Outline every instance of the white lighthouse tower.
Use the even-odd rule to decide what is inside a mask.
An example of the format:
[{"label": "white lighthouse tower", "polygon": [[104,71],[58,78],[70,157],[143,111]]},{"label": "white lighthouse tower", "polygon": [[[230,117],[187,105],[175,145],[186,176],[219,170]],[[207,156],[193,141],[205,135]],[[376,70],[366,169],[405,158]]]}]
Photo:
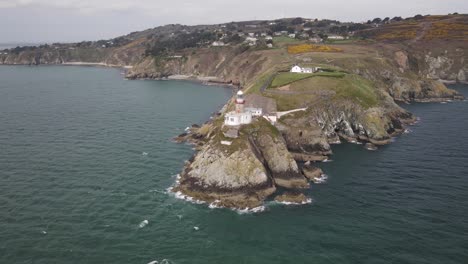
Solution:
[{"label": "white lighthouse tower", "polygon": [[250,124],[252,121],[252,113],[249,111],[245,111],[244,107],[245,103],[244,94],[242,91],[238,91],[236,95],[236,97],[234,101],[235,103],[235,111],[232,111],[226,114],[224,124],[228,126],[239,126],[245,124]]},{"label": "white lighthouse tower", "polygon": [[235,101],[235,105],[236,113],[243,113],[244,111],[244,107],[245,101],[243,92],[239,90],[237,93],[237,95]]}]

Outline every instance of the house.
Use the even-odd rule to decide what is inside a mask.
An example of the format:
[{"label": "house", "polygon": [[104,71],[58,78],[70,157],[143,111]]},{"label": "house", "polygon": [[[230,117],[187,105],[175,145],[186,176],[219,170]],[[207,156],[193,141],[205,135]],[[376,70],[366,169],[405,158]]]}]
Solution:
[{"label": "house", "polygon": [[258,39],[254,37],[247,37],[245,40],[245,42],[249,43],[249,45],[253,46],[254,44],[255,46]]},{"label": "house", "polygon": [[215,41],[210,45],[215,46],[225,46],[225,43],[221,41]]},{"label": "house", "polygon": [[260,33],[261,38],[262,37],[266,37],[267,35],[267,33]]},{"label": "house", "polygon": [[267,45],[268,48],[273,48],[273,44],[269,43]]},{"label": "house", "polygon": [[278,31],[279,32],[274,32],[274,35],[277,36],[281,36],[282,34],[282,32]]},{"label": "house", "polygon": [[290,72],[293,73],[313,73],[317,71],[319,69],[317,68],[303,68],[297,65],[295,65],[291,68]]},{"label": "house", "polygon": [[328,39],[335,40],[344,40],[345,38],[345,37],[337,35],[330,35],[329,34]]},{"label": "house", "polygon": [[313,37],[309,39],[310,42],[315,43],[321,43],[322,41],[322,39],[318,37]]},{"label": "house", "polygon": [[267,36],[266,35],[265,40],[273,40],[273,37],[271,36]]},{"label": "house", "polygon": [[247,34],[251,37],[254,37],[255,35],[255,33],[251,33],[253,32]]},{"label": "house", "polygon": [[295,38],[296,36],[296,34],[292,33],[293,34],[289,34],[288,37],[291,38]]},{"label": "house", "polygon": [[245,109],[246,112],[249,112],[253,115],[252,116],[258,117],[262,115],[263,113],[262,108],[261,108],[248,107],[246,108]]}]

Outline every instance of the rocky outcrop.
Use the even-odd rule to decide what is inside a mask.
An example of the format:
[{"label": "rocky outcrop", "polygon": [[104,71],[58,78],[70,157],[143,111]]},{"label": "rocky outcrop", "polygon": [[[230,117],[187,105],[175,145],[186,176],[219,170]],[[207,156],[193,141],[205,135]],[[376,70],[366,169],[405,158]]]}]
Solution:
[{"label": "rocky outcrop", "polygon": [[[288,150],[284,141],[277,129],[262,118],[260,118],[253,123],[241,128],[238,139],[229,139],[224,137],[222,132],[224,128],[218,124],[212,126],[212,130],[206,134],[209,140],[185,167],[179,182],[172,191],[221,206],[236,208],[251,208],[259,206],[269,196],[274,193],[277,187],[292,189],[301,189],[309,187],[307,180],[301,173],[295,160]],[[231,140],[227,146],[220,143]]]},{"label": "rocky outcrop", "polygon": [[310,164],[308,165],[304,165],[302,169],[304,176],[311,181],[315,181],[323,175],[323,171],[320,168],[312,166]]},{"label": "rocky outcrop", "polygon": [[211,203],[215,202],[217,206],[222,206],[238,208],[253,208],[261,205],[263,200],[274,192],[275,188],[264,166],[256,157],[252,150],[248,148],[236,151],[228,155],[223,151],[207,144],[185,168],[181,176],[180,183],[172,190],[191,197]]},{"label": "rocky outcrop", "polygon": [[288,192],[277,196],[276,196],[274,200],[277,202],[287,204],[304,204],[311,203],[311,199],[304,195],[305,194],[299,193]]},{"label": "rocky outcrop", "polygon": [[[254,136],[252,141],[255,148],[258,149],[264,160],[276,185],[280,187],[292,189],[299,188],[307,188],[309,186],[305,178],[301,175],[296,162],[293,157],[289,152],[286,146],[284,139],[280,136],[273,136],[269,134],[261,134]],[[263,125],[269,125],[268,123]]]}]

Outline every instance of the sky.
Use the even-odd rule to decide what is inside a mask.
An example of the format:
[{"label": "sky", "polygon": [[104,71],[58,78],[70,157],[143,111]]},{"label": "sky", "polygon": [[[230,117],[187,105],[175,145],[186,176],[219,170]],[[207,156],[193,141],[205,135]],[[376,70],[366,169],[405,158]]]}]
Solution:
[{"label": "sky", "polygon": [[398,16],[407,17],[419,14],[425,15],[429,14],[468,13],[468,0],[333,0],[261,0],[233,0],[229,1],[215,0],[65,0],[0,0],[0,43],[12,43],[73,42],[88,40],[107,39],[162,25],[179,23],[189,25],[221,23],[235,21],[270,19],[289,17],[296,17],[330,19],[359,22],[378,17],[390,17]]}]

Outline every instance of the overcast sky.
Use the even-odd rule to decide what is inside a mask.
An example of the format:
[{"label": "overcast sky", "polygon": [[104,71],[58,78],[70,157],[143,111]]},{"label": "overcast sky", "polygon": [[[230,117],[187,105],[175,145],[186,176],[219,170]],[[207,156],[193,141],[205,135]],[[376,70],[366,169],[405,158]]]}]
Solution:
[{"label": "overcast sky", "polygon": [[0,43],[13,42],[39,42],[95,40],[112,38],[132,32],[166,24],[178,23],[191,25],[198,24],[208,24],[235,21],[262,19],[273,19],[285,17],[328,18],[343,21],[365,21],[376,17],[413,16],[417,14],[429,14],[468,13],[468,0],[388,0],[384,1],[374,0],[270,0],[234,0],[228,1],[214,0],[74,0],[0,0]]}]

